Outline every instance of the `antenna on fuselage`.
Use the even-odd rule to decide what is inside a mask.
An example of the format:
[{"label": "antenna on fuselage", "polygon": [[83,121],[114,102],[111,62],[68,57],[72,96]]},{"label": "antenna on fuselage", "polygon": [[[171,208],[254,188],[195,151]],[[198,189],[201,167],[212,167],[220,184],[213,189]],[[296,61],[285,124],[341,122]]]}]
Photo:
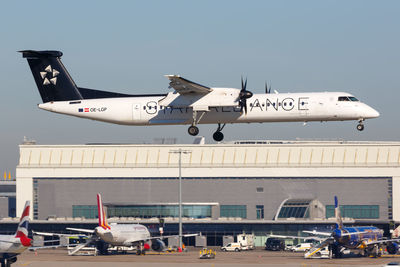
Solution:
[{"label": "antenna on fuselage", "polygon": [[270,84],[269,89],[268,86],[267,82],[265,82],[265,92],[266,94],[270,94],[271,90],[271,81]]}]

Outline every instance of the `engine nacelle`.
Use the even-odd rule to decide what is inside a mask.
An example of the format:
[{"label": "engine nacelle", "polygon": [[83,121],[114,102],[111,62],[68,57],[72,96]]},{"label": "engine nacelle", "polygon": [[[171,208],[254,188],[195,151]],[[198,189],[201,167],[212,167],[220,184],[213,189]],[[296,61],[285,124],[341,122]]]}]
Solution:
[{"label": "engine nacelle", "polygon": [[166,247],[165,243],[162,240],[158,239],[154,239],[156,240],[152,240],[151,248],[155,251],[159,252],[164,251]]},{"label": "engine nacelle", "polygon": [[397,254],[399,250],[399,244],[398,244],[394,242],[390,242],[387,246],[386,249],[387,247],[387,251],[388,253],[394,255],[392,254]]}]

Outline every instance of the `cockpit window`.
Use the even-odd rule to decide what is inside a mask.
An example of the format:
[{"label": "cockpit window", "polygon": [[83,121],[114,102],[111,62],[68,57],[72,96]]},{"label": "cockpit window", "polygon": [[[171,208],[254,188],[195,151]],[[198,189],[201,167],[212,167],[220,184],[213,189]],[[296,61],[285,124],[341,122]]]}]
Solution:
[{"label": "cockpit window", "polygon": [[338,99],[338,101],[354,101],[352,102],[360,101],[358,99],[352,96],[339,96]]}]

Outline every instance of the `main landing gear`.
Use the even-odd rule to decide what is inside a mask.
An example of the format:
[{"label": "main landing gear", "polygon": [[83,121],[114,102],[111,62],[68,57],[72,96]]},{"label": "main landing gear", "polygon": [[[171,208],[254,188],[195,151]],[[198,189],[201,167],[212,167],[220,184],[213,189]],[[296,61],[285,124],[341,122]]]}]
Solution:
[{"label": "main landing gear", "polygon": [[357,126],[357,130],[359,131],[363,131],[364,129],[364,123],[363,125],[364,120],[362,118],[361,120],[360,118],[359,123]]},{"label": "main landing gear", "polygon": [[204,115],[205,114],[204,110],[203,113],[202,111],[199,117],[197,117],[197,110],[193,111],[193,120],[192,124],[188,129],[188,133],[193,136],[194,136],[198,135],[199,131],[198,127],[196,126],[200,121]]},{"label": "main landing gear", "polygon": [[[199,128],[196,126],[200,121],[204,115],[205,113],[205,111],[200,111],[200,115],[198,117],[198,111],[194,110],[193,113],[193,119],[192,124],[188,129],[188,133],[193,136],[197,136],[199,133]],[[225,122],[224,124],[218,123],[218,127],[216,131],[213,135],[213,139],[218,142],[222,141],[224,137],[222,131],[225,126]]]},{"label": "main landing gear", "polygon": [[221,123],[218,123],[218,127],[216,131],[213,135],[213,139],[218,142],[222,141],[224,137],[223,133],[222,132],[222,131],[225,126],[225,125],[224,123],[221,127]]}]

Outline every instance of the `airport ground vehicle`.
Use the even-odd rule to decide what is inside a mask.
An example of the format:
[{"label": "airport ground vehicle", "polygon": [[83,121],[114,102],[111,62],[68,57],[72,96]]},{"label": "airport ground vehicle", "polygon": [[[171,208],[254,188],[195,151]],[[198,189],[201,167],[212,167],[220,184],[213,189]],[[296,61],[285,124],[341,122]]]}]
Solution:
[{"label": "airport ground vehicle", "polygon": [[[332,258],[332,252],[329,247],[325,247],[319,251],[311,256],[312,257],[308,257],[308,258],[319,259],[325,258],[330,259]],[[305,255],[304,258],[307,258]]]},{"label": "airport ground vehicle", "polygon": [[285,250],[285,244],[284,240],[275,238],[268,238],[265,244],[265,249],[267,250],[278,251]]},{"label": "airport ground vehicle", "polygon": [[235,243],[230,243],[223,247],[221,247],[221,250],[224,251],[233,251],[238,252],[242,250],[242,248],[240,244],[241,243],[233,242]]},{"label": "airport ground vehicle", "polygon": [[301,243],[299,244],[298,244],[292,248],[292,251],[295,252],[304,252],[310,250],[312,246],[312,243]]},{"label": "airport ground vehicle", "polygon": [[238,235],[237,236],[237,242],[241,244],[242,250],[251,250],[255,249],[254,235],[250,234],[240,234]]}]

